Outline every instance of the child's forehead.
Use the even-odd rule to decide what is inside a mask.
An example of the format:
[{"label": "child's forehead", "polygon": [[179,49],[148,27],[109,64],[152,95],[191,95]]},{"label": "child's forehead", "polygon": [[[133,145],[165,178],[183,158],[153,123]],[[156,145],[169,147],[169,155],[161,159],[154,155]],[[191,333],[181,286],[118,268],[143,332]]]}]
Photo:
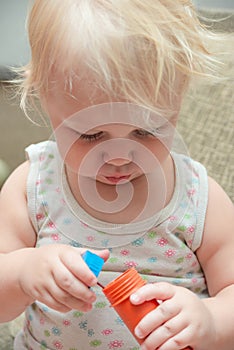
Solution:
[{"label": "child's forehead", "polygon": [[[56,109],[60,117],[60,121],[69,128],[76,129],[83,132],[103,126],[109,125],[113,128],[115,124],[122,124],[150,130],[151,128],[159,127],[168,121],[169,116],[161,111],[154,105],[154,109],[138,104],[118,96],[114,96],[105,92],[95,85],[95,81],[91,75],[87,74],[86,78],[79,79],[78,73],[70,86],[66,81],[62,75],[56,74],[52,79],[55,83],[49,96],[49,104],[56,105]],[[65,111],[62,116],[60,110]]]},{"label": "child's forehead", "polygon": [[[105,110],[109,114],[112,112],[103,106],[109,104],[113,107],[113,103],[122,103],[121,108],[124,114],[129,116],[142,114],[147,115],[154,110],[160,110],[161,99],[158,99],[153,106],[153,104],[147,106],[144,97],[141,102],[136,88],[136,102],[133,97],[120,89],[114,90],[109,89],[108,86],[99,83],[91,72],[86,69],[77,69],[72,75],[62,73],[58,70],[52,72],[49,77],[49,88],[46,92],[45,99],[50,98],[54,103],[58,102],[66,104],[77,104],[79,110],[88,108],[93,106],[102,105]],[[165,105],[164,111],[169,107],[171,98],[169,89],[161,89],[160,92]],[[175,80],[173,88],[177,91],[180,84],[181,86],[182,78],[179,74]],[[181,93],[177,92],[174,97],[174,108],[180,97]],[[113,116],[116,116],[115,110],[117,110],[121,107],[114,107]],[[91,107],[90,112],[91,114],[92,109]]]},{"label": "child's forehead", "polygon": [[122,125],[124,127],[133,127],[149,129],[154,126],[158,127],[165,123],[167,119],[143,107],[131,103],[123,102],[113,102],[109,103],[105,103],[91,106],[87,108],[81,110],[66,118],[63,122],[66,126],[73,129],[77,129],[81,132],[85,132],[89,130],[102,127],[109,128],[114,128],[118,125]]},{"label": "child's forehead", "polygon": [[97,81],[95,78],[93,73],[81,64],[79,68],[76,67],[74,70],[60,71],[60,65],[58,64],[50,73],[48,76],[49,88],[48,92],[55,96],[59,96],[60,99],[63,96],[69,97],[75,100],[96,100],[100,99],[107,100],[108,94],[104,93],[104,89],[99,86]]}]

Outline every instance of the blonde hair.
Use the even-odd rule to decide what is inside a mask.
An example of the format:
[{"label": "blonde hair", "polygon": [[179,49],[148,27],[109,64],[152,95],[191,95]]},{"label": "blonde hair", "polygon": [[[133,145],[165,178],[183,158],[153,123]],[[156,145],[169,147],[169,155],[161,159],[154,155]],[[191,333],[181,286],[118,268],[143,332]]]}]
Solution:
[{"label": "blonde hair", "polygon": [[[28,19],[28,30],[31,49],[31,62],[20,70],[23,77],[21,107],[26,108],[26,101],[47,92],[50,87],[50,79],[53,73],[58,73],[64,77],[65,82],[71,86],[73,79],[81,79],[85,77],[86,72],[91,73],[96,87],[112,97],[123,99],[158,112],[169,114],[173,113],[173,101],[177,94],[183,94],[192,76],[209,74],[213,68],[213,61],[206,47],[205,42],[210,33],[200,24],[190,1],[182,0],[46,0],[35,0]],[[179,93],[175,87],[178,75],[182,82]]]}]

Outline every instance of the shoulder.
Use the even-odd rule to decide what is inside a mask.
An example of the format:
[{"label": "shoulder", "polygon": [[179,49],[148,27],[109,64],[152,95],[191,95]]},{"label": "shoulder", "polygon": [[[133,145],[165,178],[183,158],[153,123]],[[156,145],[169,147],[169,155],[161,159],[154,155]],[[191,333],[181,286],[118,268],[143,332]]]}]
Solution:
[{"label": "shoulder", "polygon": [[234,269],[234,264],[233,260],[234,252],[234,205],[223,189],[218,185],[216,181],[209,177],[208,180],[208,202],[204,228],[204,232],[201,247],[197,250],[197,255],[206,275],[211,294],[214,294],[226,284],[233,283]]},{"label": "shoulder", "polygon": [[10,192],[15,192],[19,189],[21,194],[24,195],[26,194],[26,184],[29,171],[30,165],[29,161],[26,161],[20,165],[14,170],[6,181],[2,189],[1,193],[1,197]]}]

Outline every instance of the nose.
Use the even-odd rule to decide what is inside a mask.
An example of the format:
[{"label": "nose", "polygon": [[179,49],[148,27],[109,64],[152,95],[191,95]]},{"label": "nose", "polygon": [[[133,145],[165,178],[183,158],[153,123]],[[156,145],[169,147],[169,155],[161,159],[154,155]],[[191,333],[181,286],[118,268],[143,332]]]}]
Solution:
[{"label": "nose", "polygon": [[132,162],[133,160],[133,152],[130,146],[132,146],[124,139],[120,140],[112,140],[108,143],[108,147],[106,147],[103,153],[103,161],[107,164],[113,165],[116,166],[121,166],[126,165]]},{"label": "nose", "polygon": [[111,165],[118,167],[126,165],[130,163],[131,161],[131,159],[121,158],[112,158],[114,159],[110,159],[106,161],[104,158],[104,160],[106,164]]}]

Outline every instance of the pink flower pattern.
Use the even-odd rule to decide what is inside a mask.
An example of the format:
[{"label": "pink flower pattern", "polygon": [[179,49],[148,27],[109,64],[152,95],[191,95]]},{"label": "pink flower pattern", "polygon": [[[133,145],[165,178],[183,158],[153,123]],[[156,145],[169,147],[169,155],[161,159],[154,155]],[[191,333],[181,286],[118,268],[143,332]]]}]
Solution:
[{"label": "pink flower pattern", "polygon": [[59,234],[53,233],[55,234],[51,234],[51,237],[53,241],[60,241],[60,237]]},{"label": "pink flower pattern", "polygon": [[57,340],[58,341],[54,341],[53,344],[54,345],[56,349],[60,350],[63,349],[63,346],[61,342]]},{"label": "pink flower pattern", "polygon": [[129,268],[135,268],[138,264],[134,261],[128,261],[124,263],[126,267],[127,266]]},{"label": "pink flower pattern", "polygon": [[196,192],[196,190],[192,188],[192,190],[191,188],[188,192],[188,196],[193,196]]},{"label": "pink flower pattern", "polygon": [[91,235],[89,236],[87,236],[87,241],[89,242],[93,242],[95,239],[95,237]]},{"label": "pink flower pattern", "polygon": [[193,226],[189,226],[187,230],[189,234],[190,233],[194,233],[195,229],[195,227]]},{"label": "pink flower pattern", "polygon": [[38,213],[37,215],[36,213],[36,217],[37,221],[43,220],[45,217],[45,215],[41,213]]},{"label": "pink flower pattern", "polygon": [[109,343],[109,349],[115,349],[123,347],[123,341],[115,340]]},{"label": "pink flower pattern", "polygon": [[130,253],[130,251],[126,249],[124,249],[120,251],[121,255],[126,256]]},{"label": "pink flower pattern", "polygon": [[190,260],[191,258],[192,260],[193,255],[194,254],[190,253],[186,255],[186,259]]},{"label": "pink flower pattern", "polygon": [[102,334],[107,336],[108,335],[113,334],[113,329],[105,329],[101,332]]},{"label": "pink flower pattern", "polygon": [[49,227],[51,228],[55,228],[55,224],[54,223],[50,221],[48,224]]},{"label": "pink flower pattern", "polygon": [[67,319],[65,319],[64,318],[63,323],[65,326],[70,326],[71,324],[71,320]]},{"label": "pink flower pattern", "polygon": [[157,244],[162,247],[163,247],[168,244],[168,240],[164,238],[160,238],[159,240],[158,238]]},{"label": "pink flower pattern", "polygon": [[168,249],[165,253],[165,255],[169,258],[170,258],[176,255],[176,251],[173,249]]}]

